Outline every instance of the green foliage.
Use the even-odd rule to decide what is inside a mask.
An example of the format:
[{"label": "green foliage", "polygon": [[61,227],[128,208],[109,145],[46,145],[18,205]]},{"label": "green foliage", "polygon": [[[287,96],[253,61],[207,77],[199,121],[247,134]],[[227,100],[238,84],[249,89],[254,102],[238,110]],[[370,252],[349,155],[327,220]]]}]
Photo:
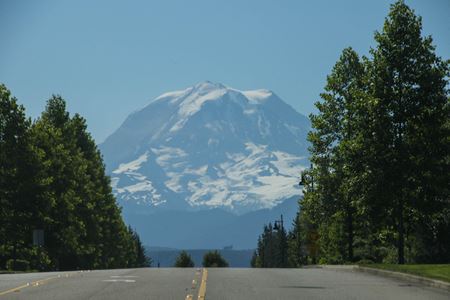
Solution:
[{"label": "green foliage", "polygon": [[307,264],[306,244],[306,238],[305,234],[306,230],[306,227],[304,223],[305,220],[301,216],[300,212],[298,212],[293,222],[292,230],[288,233],[288,267],[300,267],[303,265]]},{"label": "green foliage", "polygon": [[392,5],[382,31],[375,34],[376,47],[371,50],[371,58],[361,58],[350,48],[345,49],[327,79],[325,90],[321,95],[322,100],[316,103],[319,113],[310,116],[313,128],[309,135],[312,167],[304,172],[305,193],[301,203],[300,221],[296,226],[305,236],[304,242],[311,262],[334,263],[352,262],[362,260],[376,262],[450,262],[449,222],[450,166],[450,111],[448,83],[449,63],[436,56],[431,37],[421,37],[422,21],[402,0]]},{"label": "green foliage", "polygon": [[[264,226],[263,234],[259,237],[258,242],[257,249],[254,254],[251,261],[251,267],[270,268],[281,268],[289,266],[289,244],[291,240],[288,240],[288,237],[286,231],[283,226],[279,226],[275,229],[273,228],[271,222],[266,226]],[[295,260],[293,257],[291,260]]]},{"label": "green foliage", "polygon": [[11,96],[10,92],[4,85],[0,85],[0,218],[2,222],[0,228],[0,268],[5,268],[7,259],[21,259],[20,255],[23,249],[31,243],[31,228],[38,216],[39,197],[35,193],[35,188],[39,188],[42,183],[39,160],[33,148],[29,131],[31,124],[30,120],[26,118],[23,106],[17,104],[17,100]]},{"label": "green foliage", "polygon": [[252,268],[260,267],[261,264],[257,251],[255,250],[252,255],[251,259],[250,264]]},{"label": "green foliage", "polygon": [[28,252],[23,256],[25,257],[29,257],[30,259],[30,268],[33,270],[51,270],[55,269],[55,266],[54,266],[52,261],[44,247],[38,246],[34,246],[30,248],[27,248]]},{"label": "green foliage", "polygon": [[[109,179],[105,174],[105,169],[100,152],[91,136],[87,131],[86,120],[77,114],[71,117],[66,110],[66,102],[59,96],[53,96],[48,102],[42,116],[33,123],[25,117],[24,107],[18,105],[5,86],[0,85],[0,211],[2,222],[0,229],[0,267],[5,267],[8,260],[27,260],[33,269],[44,270],[92,269],[101,268],[138,267],[149,266],[151,261],[147,258],[137,233],[125,226],[111,189]],[[32,245],[32,233],[34,229],[43,229],[45,234],[45,246],[38,248]]]},{"label": "green foliage", "polygon": [[217,250],[213,250],[215,251],[210,251],[204,254],[203,261],[202,263],[203,267],[216,267],[214,268],[220,267],[218,268],[225,267],[229,267],[228,263],[221,255]]},{"label": "green foliage", "polygon": [[30,270],[30,265],[29,261],[21,259],[15,259],[17,260],[11,259],[9,259],[6,264],[6,269],[9,271],[26,271]]},{"label": "green foliage", "polygon": [[146,252],[144,247],[137,232],[130,227],[128,227],[128,232],[131,237],[131,249],[132,253],[131,258],[128,263],[128,267],[132,267],[136,268],[143,267],[150,267],[152,262],[151,258],[146,255]]},{"label": "green foliage", "polygon": [[182,250],[176,259],[176,261],[174,267],[185,268],[190,268],[194,267],[194,263],[191,256],[185,251],[183,249],[183,252]]}]

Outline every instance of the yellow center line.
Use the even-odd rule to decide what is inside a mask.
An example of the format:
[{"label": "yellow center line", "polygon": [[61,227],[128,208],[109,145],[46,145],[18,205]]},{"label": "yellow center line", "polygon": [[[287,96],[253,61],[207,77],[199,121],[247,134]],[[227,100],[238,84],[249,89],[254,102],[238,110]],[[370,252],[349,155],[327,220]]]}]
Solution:
[{"label": "yellow center line", "polygon": [[[0,296],[4,295],[21,290],[21,289],[26,288],[32,286],[36,287],[37,286],[41,285],[49,281],[54,279],[61,278],[61,275],[57,275],[59,276],[54,276],[38,280],[27,283],[13,288],[8,290],[2,291],[0,292]],[[65,277],[69,277],[69,274],[65,274]]]},{"label": "yellow center line", "polygon": [[[52,276],[54,277],[49,277],[44,279],[38,280],[31,283],[32,286],[38,286],[47,282],[54,279],[60,278],[60,276]],[[67,277],[68,277],[68,274],[64,275]]]},{"label": "yellow center line", "polygon": [[25,288],[29,286],[29,283],[22,285],[11,289],[0,292],[0,296],[17,291],[23,288]]},{"label": "yellow center line", "polygon": [[[198,267],[195,273],[195,277],[192,281],[191,289],[191,293],[195,293],[195,291],[197,288],[198,281],[200,280],[201,274],[201,269],[199,268]],[[192,300],[194,296],[192,295],[194,294],[187,294],[185,300]]]},{"label": "yellow center line", "polygon": [[208,272],[206,268],[204,268],[201,282],[198,295],[198,299],[205,299],[206,291],[206,286],[208,274]]}]

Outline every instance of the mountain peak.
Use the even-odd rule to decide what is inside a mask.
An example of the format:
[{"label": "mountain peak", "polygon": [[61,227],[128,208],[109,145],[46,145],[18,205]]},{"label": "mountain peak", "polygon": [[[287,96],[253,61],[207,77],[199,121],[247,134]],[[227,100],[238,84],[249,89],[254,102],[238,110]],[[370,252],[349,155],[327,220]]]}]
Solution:
[{"label": "mountain peak", "polygon": [[198,104],[202,105],[205,101],[221,99],[226,94],[230,96],[229,99],[236,100],[236,96],[242,101],[245,97],[249,104],[261,104],[274,96],[278,98],[272,90],[265,89],[249,90],[243,91],[226,86],[223,84],[206,80],[198,83],[183,90],[174,91],[165,93],[159,96],[150,102],[156,102],[162,100],[168,101],[173,104],[189,107],[193,105],[198,106],[192,110],[197,111],[199,110]]},{"label": "mountain peak", "polygon": [[193,89],[198,90],[204,90],[206,91],[220,89],[227,89],[225,88],[227,87],[220,83],[216,83],[207,80],[200,82],[195,85],[194,85]]},{"label": "mountain peak", "polygon": [[299,195],[297,176],[302,167],[308,165],[306,135],[309,129],[309,121],[269,90],[242,91],[209,81],[204,81],[183,90],[165,93],[134,114],[130,115],[121,127],[100,146],[112,180],[113,190],[121,204],[129,208],[134,207],[137,211],[159,207],[175,209],[205,209],[219,207],[238,213],[274,206],[288,198]]},{"label": "mountain peak", "polygon": [[212,92],[221,91],[225,92],[230,89],[224,85],[220,83],[214,83],[210,81],[205,80],[187,88],[183,90],[173,91],[164,93],[156,98],[151,102],[155,102],[161,100],[168,100],[172,102],[175,99],[183,99],[196,97],[205,95]]}]

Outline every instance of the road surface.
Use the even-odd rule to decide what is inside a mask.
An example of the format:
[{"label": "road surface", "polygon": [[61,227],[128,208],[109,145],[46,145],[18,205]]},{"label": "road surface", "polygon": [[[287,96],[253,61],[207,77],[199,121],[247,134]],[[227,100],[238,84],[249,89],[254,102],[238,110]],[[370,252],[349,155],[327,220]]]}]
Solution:
[{"label": "road surface", "polygon": [[206,299],[247,299],[376,299],[450,299],[450,292],[392,279],[355,271],[314,268],[306,269],[237,269],[229,268],[221,269],[207,268],[209,269],[146,268],[140,269],[100,270],[95,271],[16,274],[0,274],[0,299],[32,299],[36,300],[65,299],[165,299],[201,299],[204,294]]}]

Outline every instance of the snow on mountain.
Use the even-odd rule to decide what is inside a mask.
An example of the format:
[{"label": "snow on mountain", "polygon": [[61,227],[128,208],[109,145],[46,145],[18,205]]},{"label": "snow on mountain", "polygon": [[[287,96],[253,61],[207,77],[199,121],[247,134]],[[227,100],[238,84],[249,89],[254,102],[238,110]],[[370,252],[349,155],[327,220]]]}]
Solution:
[{"label": "snow on mountain", "polygon": [[298,182],[301,169],[308,165],[306,137],[310,125],[308,119],[297,112],[269,90],[241,91],[216,83],[206,81],[180,91],[166,93],[153,100],[144,108],[130,115],[120,127],[100,145],[112,182],[113,190],[122,206],[140,211],[150,210],[156,207],[191,210],[210,208],[223,208],[239,214],[264,208],[270,208],[301,193]]}]

